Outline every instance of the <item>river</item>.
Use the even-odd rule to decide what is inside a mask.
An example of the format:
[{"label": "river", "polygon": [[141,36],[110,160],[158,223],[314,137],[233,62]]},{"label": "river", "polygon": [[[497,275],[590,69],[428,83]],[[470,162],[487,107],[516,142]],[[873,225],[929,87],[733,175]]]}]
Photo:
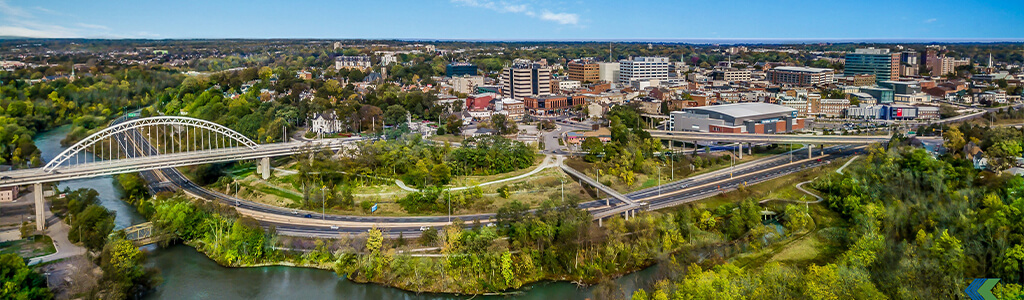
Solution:
[{"label": "river", "polygon": [[[224,268],[189,246],[177,245],[163,249],[150,248],[149,264],[159,269],[163,282],[146,299],[352,299],[356,300],[369,299],[433,300],[442,299],[555,299],[564,300],[593,298],[593,288],[579,288],[574,284],[563,282],[549,282],[537,283],[525,288],[523,293],[515,297],[466,297],[443,294],[418,294],[376,284],[361,284],[352,282],[330,271],[306,268],[284,267]],[[61,182],[58,188],[91,188],[99,191],[101,204],[116,213],[115,228],[119,229],[146,221],[132,206],[120,200],[123,192],[112,176]],[[614,281],[626,299],[638,288],[650,288],[657,277],[660,267],[656,266],[618,278]],[[59,144],[70,130],[70,126],[64,126],[39,134],[35,139],[36,146],[41,150],[43,159],[47,162],[66,148]]]}]

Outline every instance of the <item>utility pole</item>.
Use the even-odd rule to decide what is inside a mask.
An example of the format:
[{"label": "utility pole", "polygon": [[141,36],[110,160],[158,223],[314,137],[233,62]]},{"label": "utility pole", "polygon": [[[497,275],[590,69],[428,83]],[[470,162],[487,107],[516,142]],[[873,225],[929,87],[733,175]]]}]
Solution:
[{"label": "utility pole", "polygon": [[326,196],[324,192],[325,188],[325,186],[322,186],[321,190],[322,200],[322,220],[325,220],[325,210]]},{"label": "utility pole", "polygon": [[446,196],[448,204],[448,221],[450,224],[451,220],[451,209],[450,194],[450,190],[449,188],[448,193],[446,193]]},{"label": "utility pole", "polygon": [[659,163],[658,168],[658,191],[659,197],[661,194],[661,189],[662,185],[661,180],[662,174],[661,170],[661,166]]}]

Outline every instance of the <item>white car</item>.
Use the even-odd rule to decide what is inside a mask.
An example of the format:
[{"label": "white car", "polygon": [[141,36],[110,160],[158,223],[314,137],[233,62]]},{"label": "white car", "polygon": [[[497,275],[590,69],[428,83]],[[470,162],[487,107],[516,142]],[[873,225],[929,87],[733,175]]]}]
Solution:
[{"label": "white car", "polygon": [[425,231],[429,229],[429,227],[427,226],[421,226],[420,229],[420,231]]},{"label": "white car", "polygon": [[291,212],[293,215],[297,215],[300,213],[296,210],[292,210]]},{"label": "white car", "polygon": [[494,227],[496,226],[495,223],[490,223],[486,224],[486,227]]},{"label": "white car", "polygon": [[329,227],[333,230],[338,230],[339,228],[340,227],[336,225],[332,225]]}]

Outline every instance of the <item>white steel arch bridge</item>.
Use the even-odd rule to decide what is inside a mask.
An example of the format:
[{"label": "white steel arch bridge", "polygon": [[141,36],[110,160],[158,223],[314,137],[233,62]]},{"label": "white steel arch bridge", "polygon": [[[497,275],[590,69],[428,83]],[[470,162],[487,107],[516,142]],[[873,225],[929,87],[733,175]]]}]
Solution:
[{"label": "white steel arch bridge", "polygon": [[[66,149],[41,168],[14,170],[0,173],[0,188],[33,184],[37,219],[43,220],[42,183],[52,182],[211,163],[245,160],[259,160],[257,172],[267,178],[270,174],[269,157],[285,156],[312,150],[340,150],[345,143],[361,138],[322,140],[310,142],[284,142],[268,144],[258,144],[242,134],[216,123],[194,118],[174,116],[159,116],[130,120],[120,118],[108,127],[94,133]],[[37,222],[37,229],[43,230],[44,222]]]},{"label": "white steel arch bridge", "polygon": [[[200,151],[242,146],[247,147],[251,150],[257,150],[260,146],[244,135],[222,125],[200,119],[175,116],[158,116],[132,120],[118,123],[90,135],[70,147],[48,162],[42,169],[47,173],[52,173],[59,168],[92,162],[154,155]],[[133,146],[131,142],[143,142],[150,147]]]}]

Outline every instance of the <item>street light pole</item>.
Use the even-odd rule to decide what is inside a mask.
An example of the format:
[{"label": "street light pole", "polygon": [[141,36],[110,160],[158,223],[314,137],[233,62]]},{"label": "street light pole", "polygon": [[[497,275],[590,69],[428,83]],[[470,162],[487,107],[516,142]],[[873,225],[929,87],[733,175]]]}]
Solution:
[{"label": "street light pole", "polygon": [[326,196],[324,192],[325,188],[325,186],[322,186],[321,190],[322,200],[322,220],[325,220],[325,210]]},{"label": "street light pole", "polygon": [[446,193],[446,196],[448,204],[448,221],[450,224],[451,220],[451,209],[450,194],[450,190],[449,188],[448,193]]}]

